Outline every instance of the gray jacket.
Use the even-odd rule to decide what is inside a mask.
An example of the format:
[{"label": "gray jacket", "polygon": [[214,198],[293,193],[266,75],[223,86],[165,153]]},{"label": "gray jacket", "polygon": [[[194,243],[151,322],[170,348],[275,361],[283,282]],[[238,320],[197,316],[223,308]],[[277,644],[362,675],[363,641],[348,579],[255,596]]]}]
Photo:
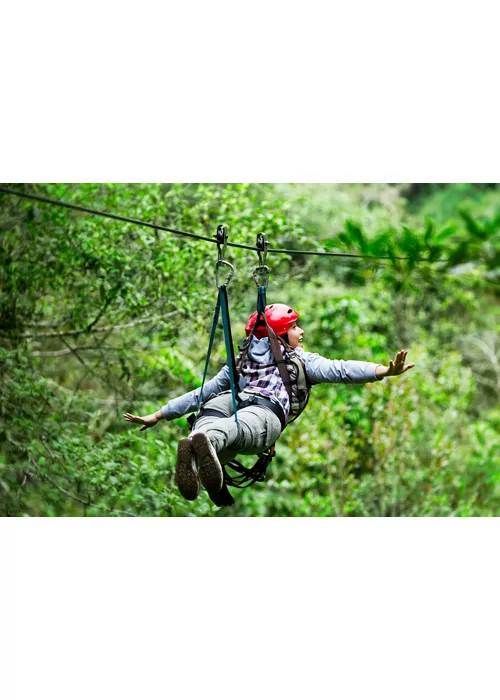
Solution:
[{"label": "gray jacket", "polygon": [[[322,383],[362,384],[381,380],[374,374],[378,364],[370,362],[359,361],[329,360],[316,353],[306,352],[300,347],[295,349],[297,356],[303,361],[306,373],[312,385]],[[200,388],[171,400],[160,409],[164,419],[169,420],[180,417],[189,412],[197,410]],[[203,395],[204,402],[225,391],[230,389],[229,371],[227,364],[215,377],[204,384]],[[262,364],[271,364],[274,360],[268,337],[258,339],[254,337],[249,347],[248,358],[253,361]],[[240,383],[240,389],[244,389],[244,377]]]}]

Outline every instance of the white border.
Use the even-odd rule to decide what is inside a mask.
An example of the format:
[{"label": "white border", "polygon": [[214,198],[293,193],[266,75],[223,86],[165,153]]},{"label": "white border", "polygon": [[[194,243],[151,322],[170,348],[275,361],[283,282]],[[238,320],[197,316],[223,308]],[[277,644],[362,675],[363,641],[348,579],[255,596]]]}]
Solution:
[{"label": "white border", "polygon": [[493,698],[497,688],[498,570],[497,558],[498,520],[490,519],[166,519],[44,519],[2,520],[5,568],[1,586],[6,615],[2,655],[7,698],[65,700],[153,697],[197,698],[201,695],[223,699],[331,697],[392,699]]}]

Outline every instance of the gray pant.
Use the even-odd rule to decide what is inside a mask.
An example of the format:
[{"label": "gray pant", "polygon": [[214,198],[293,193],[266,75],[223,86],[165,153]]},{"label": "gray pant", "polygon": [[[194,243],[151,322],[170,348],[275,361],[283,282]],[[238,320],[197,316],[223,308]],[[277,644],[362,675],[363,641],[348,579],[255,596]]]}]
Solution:
[{"label": "gray pant", "polygon": [[[258,454],[274,444],[281,434],[281,424],[279,419],[271,409],[263,406],[249,406],[238,411],[238,426],[235,421],[231,392],[224,392],[204,404],[204,408],[220,411],[227,417],[201,416],[193,426],[193,432],[198,431],[206,433],[210,439],[218,455],[221,464],[226,464],[239,454]],[[245,400],[253,395],[243,392],[239,395]]]}]

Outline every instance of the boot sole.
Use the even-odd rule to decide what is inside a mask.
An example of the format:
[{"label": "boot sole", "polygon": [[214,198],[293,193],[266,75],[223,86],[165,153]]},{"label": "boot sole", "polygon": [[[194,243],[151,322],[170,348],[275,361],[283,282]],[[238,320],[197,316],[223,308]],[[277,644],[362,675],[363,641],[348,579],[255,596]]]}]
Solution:
[{"label": "boot sole", "polygon": [[191,441],[198,461],[199,475],[201,482],[208,492],[210,497],[215,496],[220,492],[223,484],[223,471],[209,438],[203,433],[196,433],[191,436]]},{"label": "boot sole", "polygon": [[193,446],[189,437],[179,440],[177,454],[177,461],[175,477],[175,481],[182,496],[187,500],[193,501],[198,497],[199,491],[199,482],[198,477],[194,463],[194,455]]}]

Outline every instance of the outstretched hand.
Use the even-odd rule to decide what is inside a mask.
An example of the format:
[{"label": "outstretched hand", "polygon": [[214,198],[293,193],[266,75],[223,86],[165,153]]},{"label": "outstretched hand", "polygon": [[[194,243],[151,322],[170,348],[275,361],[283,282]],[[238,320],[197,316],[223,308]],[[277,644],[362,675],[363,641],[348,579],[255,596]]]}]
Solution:
[{"label": "outstretched hand", "polygon": [[415,366],[415,363],[411,363],[405,366],[406,355],[407,357],[408,351],[406,350],[400,350],[396,355],[394,362],[391,359],[385,375],[386,376],[394,376],[402,374]]},{"label": "outstretched hand", "polygon": [[126,421],[141,424],[143,425],[140,429],[141,432],[151,427],[155,426],[159,419],[153,414],[146,416],[136,416],[129,413],[125,413],[124,417]]}]

